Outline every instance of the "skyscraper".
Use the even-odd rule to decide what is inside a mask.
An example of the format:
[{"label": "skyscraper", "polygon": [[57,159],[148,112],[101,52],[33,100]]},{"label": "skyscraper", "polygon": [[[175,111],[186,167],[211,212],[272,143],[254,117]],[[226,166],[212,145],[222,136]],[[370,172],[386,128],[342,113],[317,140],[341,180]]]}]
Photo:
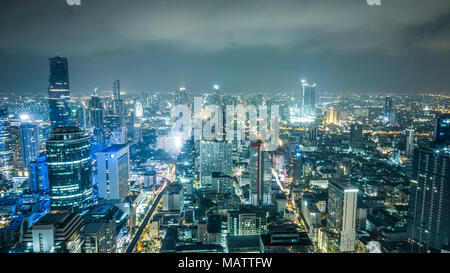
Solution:
[{"label": "skyscraper", "polygon": [[200,180],[202,185],[209,184],[211,180],[212,176],[212,172],[219,172],[225,175],[232,176],[233,167],[232,158],[232,142],[222,142],[206,141],[202,141],[200,145]]},{"label": "skyscraper", "polygon": [[79,213],[83,213],[93,205],[93,190],[90,157],[90,138],[77,127],[60,127],[58,128],[53,128],[51,136],[46,143],[46,151],[49,176],[51,209],[57,211],[65,211],[73,209]]},{"label": "skyscraper", "polygon": [[120,123],[122,126],[123,122],[124,115],[123,110],[123,104],[122,100],[120,96],[120,82],[119,80],[115,80],[113,84],[113,113],[114,115],[118,115],[120,118]]},{"label": "skyscraper", "polygon": [[310,84],[305,80],[301,80],[302,85],[302,104],[301,102],[302,110],[302,116],[303,118],[316,116],[315,115],[316,110],[315,107],[316,95],[315,91],[316,83]]},{"label": "skyscraper", "polygon": [[263,151],[261,141],[252,141],[249,148],[250,156],[249,166],[250,176],[250,203],[253,205],[258,205],[267,204],[271,203],[271,192],[272,170],[272,163],[271,158],[269,152]]},{"label": "skyscraper", "polygon": [[450,145],[450,114],[444,114],[437,118],[435,124],[435,129],[434,134],[435,144],[441,146],[446,146]]},{"label": "skyscraper", "polygon": [[328,215],[327,216],[327,227],[337,231],[340,235],[340,251],[345,252],[351,252],[355,250],[356,236],[356,214],[357,202],[358,188],[351,186],[345,178],[343,179],[331,179],[329,185],[329,192],[327,206]]},{"label": "skyscraper", "polygon": [[450,231],[450,153],[443,149],[419,148],[414,151],[412,176],[411,181],[409,208],[408,233],[414,252],[424,252],[433,249],[439,250],[443,247],[449,245]]},{"label": "skyscraper", "polygon": [[415,130],[413,129],[408,129],[406,130],[407,134],[406,148],[405,153],[407,157],[408,155],[408,157],[413,155],[414,145],[414,136]]},{"label": "skyscraper", "polygon": [[450,144],[450,132],[449,128],[450,122],[450,115],[444,114],[436,119],[435,128],[435,140],[430,147],[423,147],[414,150],[409,205],[408,235],[412,248],[411,250],[415,252],[424,252],[434,250],[438,251],[442,249],[450,246],[450,154],[448,147]]},{"label": "skyscraper", "polygon": [[39,144],[39,124],[26,122],[21,124],[20,130],[20,134],[22,154],[22,161],[24,174],[28,172],[30,162],[36,159],[39,154],[40,145]]},{"label": "skyscraper", "polygon": [[94,127],[99,128],[103,128],[103,105],[101,101],[100,96],[99,98],[95,92],[91,97],[91,99],[89,103],[90,115],[91,126]]},{"label": "skyscraper", "polygon": [[48,193],[49,191],[49,187],[48,168],[47,164],[46,157],[42,155],[43,156],[38,156],[34,161],[30,162],[29,169],[30,190],[33,192],[37,193],[39,192],[44,193]]},{"label": "skyscraper", "polygon": [[130,190],[129,179],[129,170],[130,166],[129,161],[129,147],[126,143],[125,145],[113,145],[102,151],[97,154],[98,181],[99,197],[109,201],[123,202],[127,196]]},{"label": "skyscraper", "polygon": [[392,103],[392,99],[391,97],[387,97],[385,98],[384,113],[384,121],[387,123],[391,123],[392,121]]},{"label": "skyscraper", "polygon": [[70,125],[70,111],[69,107],[70,93],[69,84],[68,63],[66,58],[62,58],[57,56],[49,59],[50,63],[50,72],[48,93],[49,113],[50,121],[52,127],[62,127]]},{"label": "skyscraper", "polygon": [[13,155],[11,147],[11,137],[10,124],[7,111],[6,109],[0,109],[0,174],[1,176],[0,181],[3,179],[10,179],[12,175],[13,171]]},{"label": "skyscraper", "polygon": [[357,150],[362,149],[363,145],[362,132],[362,126],[358,124],[352,124],[350,130],[350,146],[352,150]]}]

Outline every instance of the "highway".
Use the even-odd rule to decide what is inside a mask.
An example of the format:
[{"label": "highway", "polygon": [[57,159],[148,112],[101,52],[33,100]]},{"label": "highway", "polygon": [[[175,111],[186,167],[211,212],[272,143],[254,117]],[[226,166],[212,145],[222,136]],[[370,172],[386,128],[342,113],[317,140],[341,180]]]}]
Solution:
[{"label": "highway", "polygon": [[162,197],[163,194],[166,189],[168,184],[166,184],[162,190],[160,192],[153,202],[152,206],[147,213],[139,228],[126,250],[126,253],[132,253],[136,246],[144,230],[155,210]]}]

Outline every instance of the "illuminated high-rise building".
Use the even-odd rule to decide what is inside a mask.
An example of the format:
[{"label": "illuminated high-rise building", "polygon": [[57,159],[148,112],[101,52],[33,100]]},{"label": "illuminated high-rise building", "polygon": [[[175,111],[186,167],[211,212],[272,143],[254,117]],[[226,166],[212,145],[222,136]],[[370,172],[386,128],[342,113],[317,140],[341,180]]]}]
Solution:
[{"label": "illuminated high-rise building", "polygon": [[10,179],[13,173],[13,153],[11,147],[11,137],[10,122],[8,116],[7,109],[0,109],[0,172],[1,178],[0,176],[0,181],[4,179]]},{"label": "illuminated high-rise building", "polygon": [[332,107],[330,107],[327,114],[325,121],[325,124],[332,125],[330,124],[335,125],[339,124],[340,120],[340,111],[335,109]]},{"label": "illuminated high-rise building", "polygon": [[352,150],[358,150],[362,149],[363,145],[362,130],[362,126],[358,124],[352,124],[350,130],[350,146]]},{"label": "illuminated high-rise building", "polygon": [[113,145],[102,151],[97,154],[98,183],[99,197],[106,200],[111,201],[123,202],[127,196],[130,190],[129,179],[129,170],[130,166],[129,161],[129,147],[126,143],[125,145]]},{"label": "illuminated high-rise building", "polygon": [[439,116],[436,120],[435,124],[434,137],[435,144],[441,146],[449,146],[450,144],[450,114],[446,114]]},{"label": "illuminated high-rise building", "polygon": [[202,141],[200,145],[200,180],[203,186],[211,182],[212,174],[213,172],[217,172],[221,173],[225,175],[232,176],[233,167],[232,156],[232,150],[233,144],[229,142]]},{"label": "illuminated high-rise building", "polygon": [[316,83],[310,84],[305,80],[301,81],[302,86],[301,95],[301,99],[302,116],[303,118],[310,117],[314,117],[316,113],[316,109],[315,105],[316,101],[316,91],[315,93]]},{"label": "illuminated high-rise building", "polygon": [[52,211],[68,211],[72,209],[79,213],[83,213],[89,209],[93,204],[93,191],[91,167],[90,156],[90,137],[77,127],[59,127],[53,128],[51,136],[46,143],[46,152],[48,169],[51,207]]},{"label": "illuminated high-rise building", "polygon": [[22,161],[24,174],[28,172],[30,162],[36,159],[39,154],[40,145],[39,138],[39,124],[35,123],[26,122],[21,124],[20,131],[21,146],[22,154]]},{"label": "illuminated high-rise building", "polygon": [[450,143],[450,135],[448,127],[450,124],[450,115],[442,115],[436,119],[435,134],[435,140],[430,147],[423,147],[414,150],[413,163],[409,203],[408,235],[412,248],[413,252],[440,251],[450,245],[450,204],[449,200],[450,192],[450,152],[447,147]]},{"label": "illuminated high-rise building", "polygon": [[356,214],[357,204],[358,188],[353,186],[345,179],[331,179],[329,185],[329,192],[327,206],[327,227],[339,233],[340,237],[340,252],[351,252],[355,250],[356,238]]},{"label": "illuminated high-rise building", "polygon": [[263,145],[261,141],[251,141],[249,150],[250,156],[249,167],[250,175],[250,195],[249,200],[252,205],[256,205],[271,204],[271,192],[272,170],[272,162],[271,157],[269,152],[263,150]]},{"label": "illuminated high-rise building", "polygon": [[100,97],[99,98],[95,92],[91,97],[91,99],[89,103],[90,115],[91,126],[94,127],[99,128],[103,128],[103,105],[101,100]]},{"label": "illuminated high-rise building", "polygon": [[413,129],[408,129],[406,130],[407,134],[406,147],[405,153],[408,157],[413,155],[414,147],[414,136],[415,130]]},{"label": "illuminated high-rise building", "polygon": [[50,121],[52,127],[59,127],[70,126],[70,112],[69,105],[70,95],[69,82],[68,63],[66,58],[62,58],[57,56],[49,59],[50,63],[50,72],[48,93],[49,113]]},{"label": "illuminated high-rise building", "polygon": [[119,80],[115,80],[113,84],[113,113],[114,115],[118,115],[120,118],[120,123],[122,126],[124,118],[123,107],[123,102],[121,98],[120,91],[120,82]]},{"label": "illuminated high-rise building", "polygon": [[29,167],[29,171],[30,189],[32,192],[39,193],[49,193],[49,187],[48,168],[46,159],[47,158],[43,155],[37,157],[34,161],[30,162]]},{"label": "illuminated high-rise building", "polygon": [[384,113],[384,120],[386,123],[390,123],[394,121],[392,119],[393,117],[393,110],[392,99],[391,97],[387,97],[385,98]]},{"label": "illuminated high-rise building", "polygon": [[410,194],[409,205],[408,236],[413,248],[413,252],[425,252],[431,249],[439,250],[450,244],[450,203],[448,197],[450,194],[450,153],[444,149],[424,148],[414,149],[413,165]]}]

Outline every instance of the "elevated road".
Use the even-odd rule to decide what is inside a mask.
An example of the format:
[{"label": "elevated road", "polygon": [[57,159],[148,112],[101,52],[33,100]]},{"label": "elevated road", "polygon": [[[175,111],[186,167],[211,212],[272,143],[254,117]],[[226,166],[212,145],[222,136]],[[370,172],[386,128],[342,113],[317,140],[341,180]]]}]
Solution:
[{"label": "elevated road", "polygon": [[160,200],[168,185],[168,183],[166,183],[166,184],[162,189],[154,200],[152,205],[150,209],[148,211],[138,230],[131,241],[125,252],[126,253],[132,253],[136,246],[143,232],[154,212],[160,201]]}]

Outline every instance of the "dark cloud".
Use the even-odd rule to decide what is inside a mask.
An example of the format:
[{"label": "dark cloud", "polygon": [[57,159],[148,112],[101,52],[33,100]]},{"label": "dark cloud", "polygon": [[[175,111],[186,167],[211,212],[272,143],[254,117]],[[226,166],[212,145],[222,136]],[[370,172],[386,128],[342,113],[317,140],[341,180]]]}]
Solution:
[{"label": "dark cloud", "polygon": [[[322,90],[384,90],[449,89],[450,83],[442,70],[449,70],[450,4],[449,0],[383,0],[379,8],[367,5],[365,0],[155,0],[82,0],[81,7],[69,7],[64,0],[3,0],[0,16],[0,90],[45,90],[47,74],[46,58],[57,53],[69,57],[72,86],[75,90],[85,91],[96,86],[108,88],[112,79],[120,77],[126,87],[138,90],[166,90],[186,83],[195,89],[206,89],[214,81],[220,81],[232,91],[247,90],[295,90],[299,77],[308,77],[318,82]],[[29,71],[28,80],[21,77],[19,71]],[[411,79],[423,79],[429,81],[417,82]]]}]

